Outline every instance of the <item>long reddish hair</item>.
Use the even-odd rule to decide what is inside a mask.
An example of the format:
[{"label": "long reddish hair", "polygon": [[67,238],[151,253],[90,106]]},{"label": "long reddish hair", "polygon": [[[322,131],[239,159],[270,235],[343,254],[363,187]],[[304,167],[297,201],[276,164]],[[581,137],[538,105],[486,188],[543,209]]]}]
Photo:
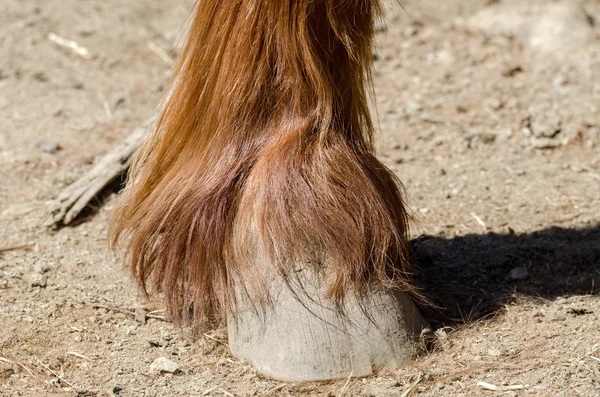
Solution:
[{"label": "long reddish hair", "polygon": [[312,263],[316,272],[328,267],[327,297],[341,303],[349,292],[359,297],[375,285],[413,291],[409,278],[407,237],[408,218],[399,181],[373,154],[373,125],[368,106],[375,19],[381,14],[379,0],[198,0],[192,25],[174,76],[172,88],[154,132],[139,152],[130,172],[129,181],[111,224],[110,239],[115,247],[122,239],[128,265],[144,291],[164,292],[168,309],[176,323],[201,327],[219,325],[236,306],[236,288],[242,288],[260,306],[269,300],[256,252],[284,279],[292,278],[294,262]]}]

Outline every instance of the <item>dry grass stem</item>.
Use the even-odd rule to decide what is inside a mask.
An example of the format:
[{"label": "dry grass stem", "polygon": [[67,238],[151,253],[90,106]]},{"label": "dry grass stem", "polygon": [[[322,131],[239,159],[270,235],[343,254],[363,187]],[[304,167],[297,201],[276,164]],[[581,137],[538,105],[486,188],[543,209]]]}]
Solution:
[{"label": "dry grass stem", "polygon": [[68,356],[69,355],[91,361],[92,359],[86,356],[76,352],[67,352]]},{"label": "dry grass stem", "polygon": [[203,392],[202,396],[205,396],[209,394],[213,391],[217,389],[218,387],[219,386],[214,386],[216,387],[213,387],[209,389],[204,392]]},{"label": "dry grass stem", "polygon": [[0,249],[0,253],[2,253],[14,251],[24,249],[31,247],[32,244],[21,244],[23,245],[12,246],[1,248]]},{"label": "dry grass stem", "polygon": [[56,372],[51,369],[41,361],[38,357],[35,356],[33,357],[37,360],[44,370],[51,374],[64,383],[73,389],[77,390],[80,389],[73,384],[68,381],[63,377]]},{"label": "dry grass stem", "polygon": [[47,37],[51,41],[60,46],[71,50],[75,54],[85,59],[92,59],[88,49],[80,45],[76,41],[66,39],[52,32],[50,32]]},{"label": "dry grass stem", "polygon": [[416,381],[405,391],[403,393],[401,396],[402,397],[410,397],[417,389],[418,385],[422,382],[423,378],[423,375],[424,374],[420,373]]},{"label": "dry grass stem", "polygon": [[479,382],[478,381],[477,386],[486,390],[495,391],[510,391],[523,390],[529,387],[527,386],[529,385],[521,385],[501,386],[497,386],[489,383],[483,382]]},{"label": "dry grass stem", "polygon": [[264,394],[267,395],[271,395],[271,394],[281,390],[287,386],[287,384],[281,384],[271,389]]},{"label": "dry grass stem", "polygon": [[225,390],[221,388],[218,390],[225,395],[229,397],[235,397],[232,393],[228,392]]},{"label": "dry grass stem", "polygon": [[170,66],[174,65],[174,63],[173,59],[169,54],[156,44],[152,41],[151,41],[147,43],[147,47],[161,58],[166,64]]},{"label": "dry grass stem", "polygon": [[471,215],[475,220],[484,230],[485,231],[487,231],[487,226],[485,222],[477,215],[475,213],[471,213]]},{"label": "dry grass stem", "polygon": [[346,391],[351,380],[353,375],[353,373],[351,373],[346,380],[344,385],[341,390],[339,395],[342,396],[343,396]]},{"label": "dry grass stem", "polygon": [[[129,315],[135,317],[135,312],[133,311],[120,308],[116,307],[99,304],[93,303],[87,305],[93,308],[98,308],[105,309],[111,311]],[[166,317],[152,314],[149,313],[145,315],[147,318],[154,319],[166,322],[170,322]]]}]

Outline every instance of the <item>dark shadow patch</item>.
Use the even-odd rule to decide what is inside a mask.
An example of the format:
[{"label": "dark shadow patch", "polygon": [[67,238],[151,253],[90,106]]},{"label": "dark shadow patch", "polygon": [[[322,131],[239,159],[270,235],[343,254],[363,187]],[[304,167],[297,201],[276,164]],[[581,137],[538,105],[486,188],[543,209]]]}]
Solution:
[{"label": "dark shadow patch", "polygon": [[[448,239],[440,237],[422,236],[412,241],[415,281],[433,305],[439,307],[422,307],[421,309],[434,328],[446,326],[459,326],[492,315],[519,296],[528,296],[550,300],[563,296],[598,294],[600,289],[600,225],[584,229],[572,229],[553,227],[527,234],[502,234],[468,235]],[[511,271],[517,269],[520,275],[518,281],[511,277]]]}]

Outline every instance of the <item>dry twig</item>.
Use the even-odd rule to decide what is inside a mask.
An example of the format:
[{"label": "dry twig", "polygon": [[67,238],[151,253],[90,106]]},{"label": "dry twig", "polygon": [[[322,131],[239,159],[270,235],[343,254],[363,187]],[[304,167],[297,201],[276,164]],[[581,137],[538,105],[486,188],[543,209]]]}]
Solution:
[{"label": "dry twig", "polygon": [[135,154],[145,139],[148,133],[148,123],[143,126],[134,130],[123,142],[99,161],[90,171],[75,182],[67,187],[53,202],[51,210],[52,218],[49,222],[49,225],[60,226],[65,226],[70,224],[76,219],[95,197],[96,197],[108,186],[114,181],[125,173],[133,160]]},{"label": "dry twig", "polygon": [[24,249],[31,247],[31,244],[24,244],[22,245],[12,246],[1,248],[0,249],[0,253],[2,253],[14,251]]},{"label": "dry twig", "polygon": [[353,375],[353,371],[352,373],[350,373],[350,374],[346,380],[344,385],[341,390],[339,394],[341,396],[343,396],[346,391],[346,390],[348,387]]},{"label": "dry twig", "polygon": [[421,373],[420,373],[417,379],[401,396],[402,397],[410,397],[416,390],[419,384],[422,382],[423,378],[423,374]]},{"label": "dry twig", "polygon": [[156,44],[152,41],[151,41],[147,43],[148,48],[159,56],[167,65],[172,66],[174,63],[173,59],[169,54]]},{"label": "dry twig", "polygon": [[[92,303],[87,305],[93,308],[98,308],[105,309],[111,311],[128,315],[135,317],[135,312],[130,310],[123,309],[116,307],[104,305],[102,304]],[[169,321],[166,317],[157,315],[149,314],[149,313],[145,315],[148,318],[154,319],[166,322],[170,322]]]},{"label": "dry twig", "polygon": [[267,395],[271,395],[271,394],[281,390],[287,386],[287,384],[281,384],[271,389],[264,394]]},{"label": "dry twig", "polygon": [[219,391],[229,397],[235,397],[234,395],[221,388],[220,387]]},{"label": "dry twig", "polygon": [[86,356],[76,352],[68,352],[65,354],[69,355],[91,361],[92,359]]},{"label": "dry twig", "polygon": [[529,385],[519,385],[503,386],[499,386],[484,382],[479,382],[478,381],[477,386],[486,390],[495,391],[511,391],[522,390],[526,389]]},{"label": "dry twig", "polygon": [[78,387],[77,387],[73,384],[69,382],[63,377],[51,369],[46,365],[36,356],[34,356],[34,357],[45,370],[54,376],[62,382],[63,382],[67,385],[73,389],[78,390]]},{"label": "dry twig", "polygon": [[34,374],[33,373],[28,367],[23,364],[19,362],[15,361],[2,357],[0,357],[0,361],[3,362],[11,364],[14,364],[22,368],[28,372],[31,376],[35,378]]},{"label": "dry twig", "polygon": [[214,386],[216,387],[213,387],[209,389],[204,392],[203,392],[202,396],[205,396],[209,394],[213,391],[217,389],[218,387],[219,386]]}]

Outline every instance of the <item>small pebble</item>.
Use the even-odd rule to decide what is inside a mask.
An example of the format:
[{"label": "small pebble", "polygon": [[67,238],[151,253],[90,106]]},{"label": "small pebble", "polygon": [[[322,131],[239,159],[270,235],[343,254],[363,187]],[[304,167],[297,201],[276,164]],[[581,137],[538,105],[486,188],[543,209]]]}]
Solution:
[{"label": "small pebble", "polygon": [[135,321],[141,324],[146,324],[147,320],[147,313],[144,309],[140,308],[136,308],[135,313]]},{"label": "small pebble", "polygon": [[527,268],[523,267],[519,267],[511,270],[508,276],[509,279],[514,281],[523,280],[529,277],[529,276]]},{"label": "small pebble", "polygon": [[495,357],[499,357],[502,355],[502,351],[496,348],[492,347],[487,352],[488,355],[491,356]]},{"label": "small pebble", "polygon": [[412,113],[418,113],[422,111],[423,111],[423,107],[420,103],[413,101],[409,101],[406,105],[407,110]]},{"label": "small pebble", "polygon": [[36,272],[40,274],[43,274],[49,272],[51,269],[52,271],[52,266],[50,264],[43,262],[45,263],[40,263],[36,264],[35,269]]},{"label": "small pebble", "polygon": [[485,101],[485,105],[488,109],[492,110],[497,111],[503,108],[504,104],[500,99],[496,98],[490,98]]},{"label": "small pebble", "polygon": [[50,384],[50,385],[58,387],[61,386],[61,382],[59,378],[53,378],[47,382]]},{"label": "small pebble", "polygon": [[153,362],[150,367],[150,371],[161,373],[176,373],[179,369],[177,364],[170,360],[164,357],[160,357]]},{"label": "small pebble", "polygon": [[46,275],[38,273],[32,275],[29,280],[31,288],[32,287],[38,287],[45,288],[47,285],[47,280],[48,280]]},{"label": "small pebble", "polygon": [[418,29],[416,26],[412,25],[407,27],[406,27],[403,32],[403,35],[407,37],[411,37],[416,35],[418,33]]},{"label": "small pebble", "polygon": [[45,152],[50,153],[54,153],[60,150],[60,145],[56,142],[44,139],[42,139],[39,143],[39,149]]}]

